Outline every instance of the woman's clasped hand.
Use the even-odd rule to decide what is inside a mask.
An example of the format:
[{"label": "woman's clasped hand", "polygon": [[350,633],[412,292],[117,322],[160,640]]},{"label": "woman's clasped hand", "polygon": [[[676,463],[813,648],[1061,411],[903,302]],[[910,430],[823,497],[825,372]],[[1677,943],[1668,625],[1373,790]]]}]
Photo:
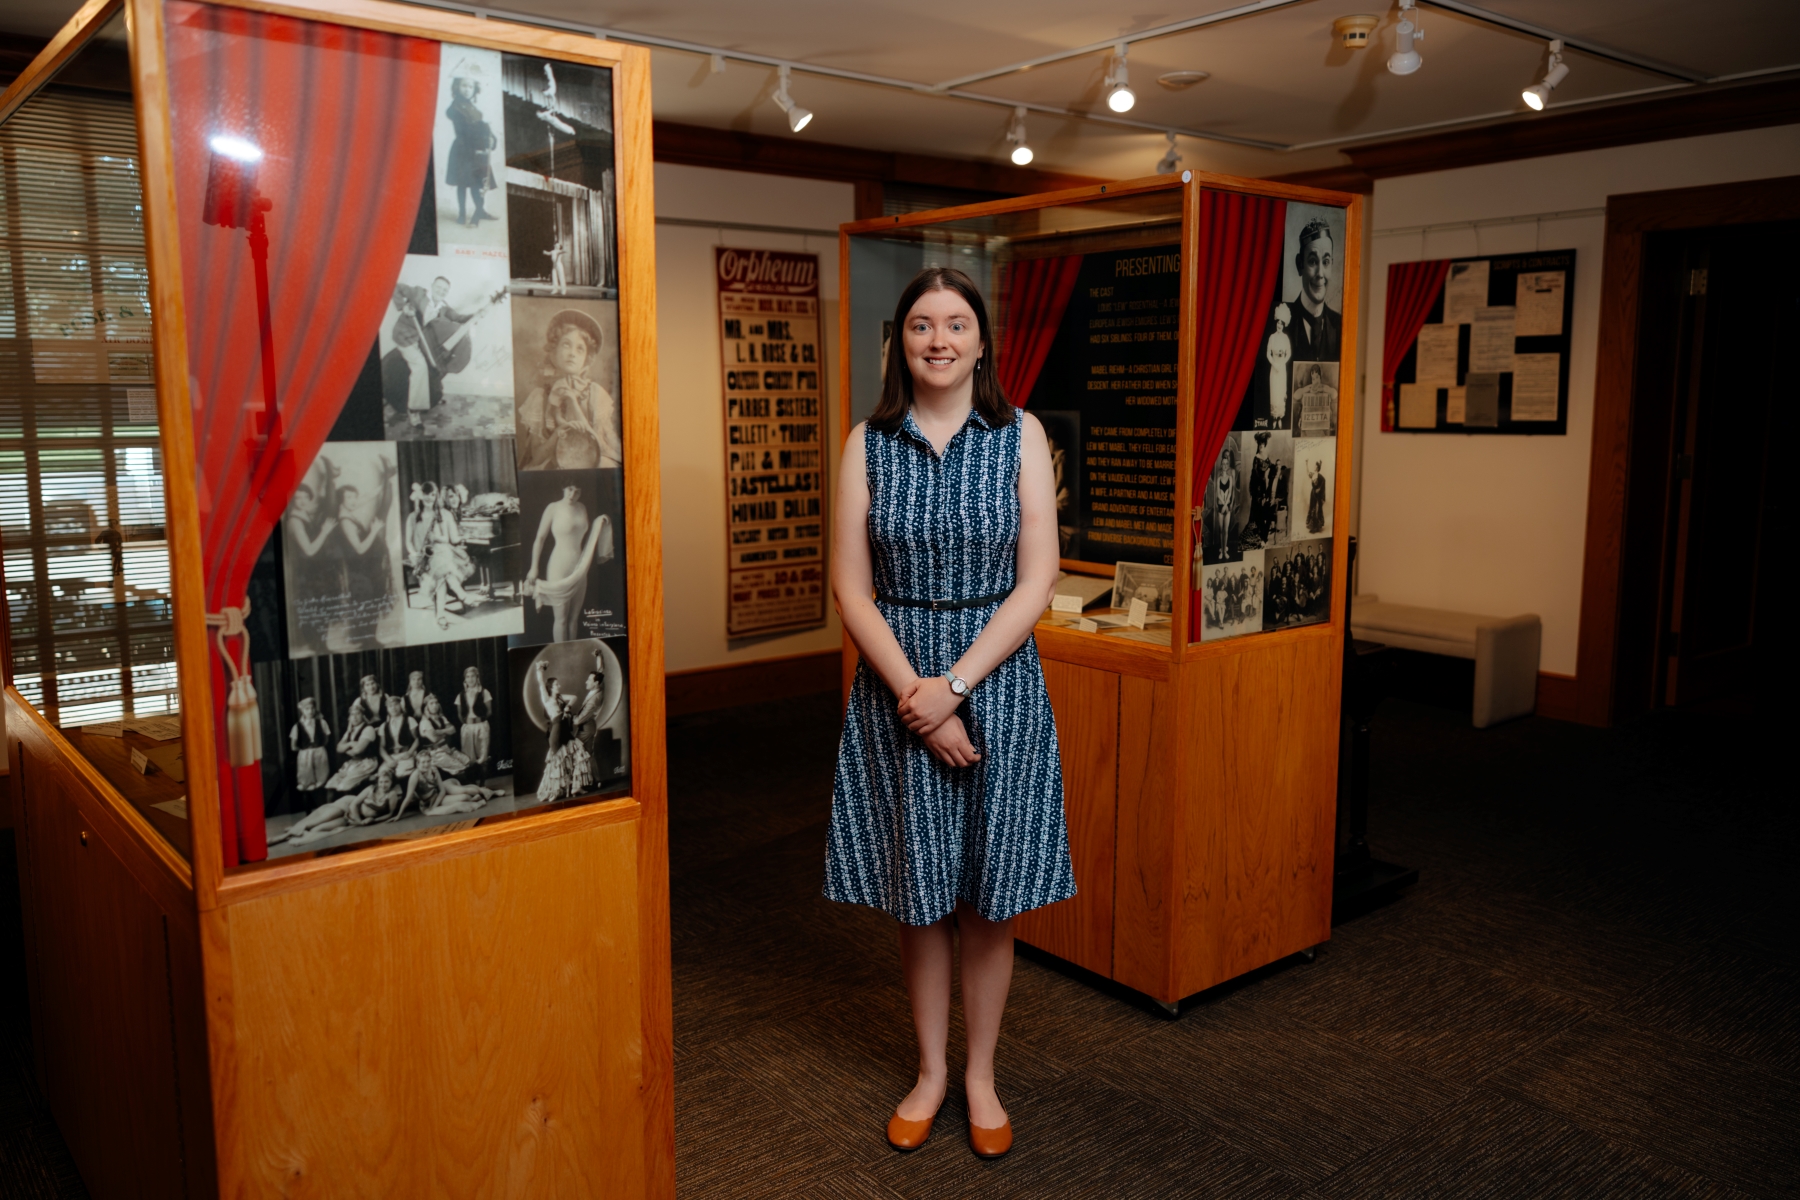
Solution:
[{"label": "woman's clasped hand", "polygon": [[950,689],[948,680],[941,675],[928,678],[916,678],[900,696],[897,711],[906,727],[921,739],[935,758],[949,766],[960,767],[974,765],[981,757],[968,736],[967,730],[957,711],[963,700]]}]

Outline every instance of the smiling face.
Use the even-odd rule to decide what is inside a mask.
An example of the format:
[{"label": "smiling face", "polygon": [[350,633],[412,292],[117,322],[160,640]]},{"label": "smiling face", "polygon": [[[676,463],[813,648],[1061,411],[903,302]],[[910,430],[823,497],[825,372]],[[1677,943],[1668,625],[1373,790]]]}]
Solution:
[{"label": "smiling face", "polygon": [[587,335],[578,326],[570,325],[564,328],[551,347],[552,360],[558,371],[568,375],[580,374],[586,369],[590,355],[590,347]]},{"label": "smiling face", "polygon": [[470,667],[465,670],[464,677],[464,688],[473,689],[481,687],[481,675],[479,669],[474,667]]},{"label": "smiling face", "polygon": [[446,300],[450,285],[450,281],[444,277],[437,277],[431,285],[431,294],[434,300],[441,304]]},{"label": "smiling face", "polygon": [[1296,264],[1304,296],[1311,307],[1323,304],[1330,284],[1334,264],[1333,257],[1333,244],[1329,234],[1323,234],[1305,243],[1296,257]]},{"label": "smiling face", "polygon": [[983,345],[978,322],[968,303],[955,291],[946,288],[924,292],[906,317],[903,341],[905,357],[916,387],[936,392],[952,391],[968,384],[983,353]]}]

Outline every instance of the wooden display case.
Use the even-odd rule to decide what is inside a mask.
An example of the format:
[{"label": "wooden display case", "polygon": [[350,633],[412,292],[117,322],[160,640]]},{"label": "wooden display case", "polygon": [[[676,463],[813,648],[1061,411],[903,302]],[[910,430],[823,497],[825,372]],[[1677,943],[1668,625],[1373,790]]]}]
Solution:
[{"label": "wooden display case", "polygon": [[[1078,896],[1020,917],[1020,940],[1152,997],[1172,1013],[1181,999],[1329,939],[1346,578],[1345,530],[1331,519],[1350,498],[1362,200],[1350,195],[1195,172],[1166,176],[852,223],[841,226],[843,429],[852,429],[876,404],[895,297],[915,271],[930,264],[964,268],[985,292],[996,326],[999,377],[1013,402],[1042,415],[1057,461],[1065,573],[1112,577],[1120,560],[1168,569],[1167,602],[1146,583],[1147,625],[1132,629],[1122,608],[1046,614],[1035,635],[1057,721]],[[846,693],[856,656],[846,640]]]},{"label": "wooden display case", "polygon": [[[30,121],[54,134],[43,105],[104,103],[122,134],[104,146],[79,122],[65,125],[89,172],[111,172],[86,221],[136,304],[108,302],[87,327],[0,323],[1,439],[22,438],[28,493],[46,494],[50,433],[106,457],[105,475],[78,497],[119,563],[151,545],[166,564],[166,583],[114,567],[93,606],[120,631],[102,655],[116,690],[103,704],[82,704],[59,642],[70,570],[44,571],[45,555],[94,555],[45,536],[36,499],[28,549],[7,529],[8,601],[45,652],[17,670],[9,654],[5,697],[10,802],[17,829],[37,1072],[88,1190],[96,1196],[673,1196],[673,1114],[649,52],[591,38],[375,0],[91,0],[0,97],[0,154],[10,190],[46,153],[19,151],[6,139]],[[282,532],[317,456],[335,445],[383,444],[398,496],[408,457],[486,435],[417,432],[451,419],[436,388],[451,371],[453,340],[420,341],[435,319],[415,305],[406,335],[393,271],[494,273],[535,353],[586,319],[602,420],[587,432],[601,450],[547,449],[588,514],[581,563],[498,586],[531,543],[517,514],[523,487],[434,489],[431,530],[383,565],[388,633],[346,633],[368,606],[336,619],[314,658],[297,651],[305,623],[281,573]],[[287,744],[299,679],[386,677],[389,700],[406,668],[480,641],[489,660],[535,669],[556,646],[583,645],[592,695],[606,697],[590,728],[548,716],[550,763],[571,733],[594,750],[580,776],[514,789],[525,754],[501,743],[502,705],[571,712],[548,682],[560,665],[533,680],[457,677],[472,699],[456,739],[391,757],[434,786],[373,793],[393,825],[366,816],[289,854],[282,836],[327,795],[311,762]],[[459,213],[448,162],[466,143],[436,128],[484,87],[495,161],[459,168],[478,212],[538,202],[550,233]],[[122,529],[114,458],[157,474],[158,525]],[[622,601],[576,590],[557,636],[532,641],[522,589],[563,621],[571,580],[609,561]],[[179,710],[179,741],[93,728],[106,717]],[[213,525],[266,517],[256,566]],[[354,518],[356,497],[336,494],[346,538],[399,528],[396,515]],[[185,779],[132,767],[132,751],[184,748]],[[539,234],[563,250],[554,276],[521,279]],[[428,347],[432,390],[400,380]],[[215,578],[221,555],[237,554],[249,584]],[[242,408],[217,407],[239,357]],[[484,393],[512,430],[514,390]],[[203,98],[214,115],[242,114],[246,125],[195,121]],[[510,154],[517,127],[545,140]],[[296,279],[327,280],[296,301]],[[46,364],[99,364],[56,376]]]}]

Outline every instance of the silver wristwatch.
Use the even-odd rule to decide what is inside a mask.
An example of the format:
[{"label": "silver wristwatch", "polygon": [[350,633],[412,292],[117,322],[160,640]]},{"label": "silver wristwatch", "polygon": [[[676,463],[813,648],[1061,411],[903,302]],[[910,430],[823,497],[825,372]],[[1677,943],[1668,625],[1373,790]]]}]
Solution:
[{"label": "silver wristwatch", "polygon": [[957,675],[952,671],[946,670],[945,675],[952,693],[958,697],[966,697],[970,691],[970,686],[967,681]]}]

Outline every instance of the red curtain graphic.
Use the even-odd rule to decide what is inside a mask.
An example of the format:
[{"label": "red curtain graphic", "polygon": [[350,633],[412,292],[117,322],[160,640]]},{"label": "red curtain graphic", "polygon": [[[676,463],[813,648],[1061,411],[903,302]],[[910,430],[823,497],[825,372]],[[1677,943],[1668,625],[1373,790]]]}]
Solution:
[{"label": "red curtain graphic", "polygon": [[1004,342],[998,350],[998,379],[1005,395],[1017,408],[1025,407],[1042,368],[1073,293],[1083,256],[1075,256],[1015,260],[1010,267]]},{"label": "red curtain graphic", "polygon": [[1451,260],[1430,260],[1389,265],[1383,346],[1381,429],[1385,432],[1395,429],[1395,377],[1401,362],[1416,340],[1429,313],[1444,288]]},{"label": "red curtain graphic", "polygon": [[[1195,396],[1193,477],[1196,500],[1212,470],[1261,358],[1260,343],[1276,305],[1286,201],[1206,188],[1202,193],[1196,239],[1198,287],[1196,295]],[[1203,606],[1197,573],[1192,582],[1190,640],[1200,640]]]},{"label": "red curtain graphic", "polygon": [[[373,344],[411,236],[429,157],[437,84],[438,42],[174,0],[167,7],[169,82],[207,612],[241,610],[253,564],[333,426]],[[259,765],[229,765],[225,638],[217,640],[212,666],[225,865],[266,858]],[[260,226],[266,233],[266,288],[252,248]]]}]

